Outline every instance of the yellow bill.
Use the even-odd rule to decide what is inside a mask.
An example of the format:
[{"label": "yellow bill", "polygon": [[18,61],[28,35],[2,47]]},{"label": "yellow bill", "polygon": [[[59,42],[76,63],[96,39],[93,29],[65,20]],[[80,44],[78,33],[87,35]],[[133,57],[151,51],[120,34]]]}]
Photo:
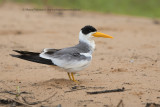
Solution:
[{"label": "yellow bill", "polygon": [[114,38],[112,36],[99,32],[95,32],[97,33],[92,34],[92,36],[97,37],[99,37],[110,38]]}]

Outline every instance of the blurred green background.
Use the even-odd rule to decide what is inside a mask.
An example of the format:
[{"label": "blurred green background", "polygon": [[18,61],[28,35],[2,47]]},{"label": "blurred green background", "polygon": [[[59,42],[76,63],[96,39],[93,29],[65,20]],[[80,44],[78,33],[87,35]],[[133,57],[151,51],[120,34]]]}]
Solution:
[{"label": "blurred green background", "polygon": [[52,6],[55,7],[71,9],[79,9],[87,11],[93,11],[107,13],[120,14],[127,15],[138,16],[142,16],[154,18],[160,18],[160,0],[0,0],[0,2],[5,1],[9,1],[23,3],[29,3],[33,4],[37,6],[44,6],[46,5],[52,7]]}]

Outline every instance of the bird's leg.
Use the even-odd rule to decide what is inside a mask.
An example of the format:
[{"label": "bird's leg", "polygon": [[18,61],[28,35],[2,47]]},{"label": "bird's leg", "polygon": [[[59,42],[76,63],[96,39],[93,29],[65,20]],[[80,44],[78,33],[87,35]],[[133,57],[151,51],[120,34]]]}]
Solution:
[{"label": "bird's leg", "polygon": [[75,80],[74,75],[75,74],[71,73],[72,78],[74,82],[79,82]]},{"label": "bird's leg", "polygon": [[72,80],[69,72],[68,75],[68,76],[70,80]]}]

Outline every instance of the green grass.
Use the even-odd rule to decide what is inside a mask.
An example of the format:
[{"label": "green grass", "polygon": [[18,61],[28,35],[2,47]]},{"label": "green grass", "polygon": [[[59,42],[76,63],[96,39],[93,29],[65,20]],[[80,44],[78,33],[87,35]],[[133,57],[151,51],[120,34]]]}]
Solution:
[{"label": "green grass", "polygon": [[0,0],[0,5],[2,2],[2,0]]},{"label": "green grass", "polygon": [[[160,0],[48,0],[47,5],[59,7],[73,9],[79,9],[89,11],[94,11],[106,13],[123,14],[137,16],[143,16],[155,18],[160,18]],[[44,4],[43,1],[45,0],[9,0],[12,1],[27,3],[32,3],[41,6],[45,5]]]}]

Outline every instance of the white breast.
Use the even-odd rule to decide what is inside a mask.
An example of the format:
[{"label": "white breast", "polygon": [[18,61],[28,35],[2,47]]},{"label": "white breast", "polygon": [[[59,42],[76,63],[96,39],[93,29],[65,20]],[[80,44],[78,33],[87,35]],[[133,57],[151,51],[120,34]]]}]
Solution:
[{"label": "white breast", "polygon": [[75,72],[80,71],[87,67],[89,65],[90,61],[86,60],[76,61],[69,61],[61,59],[56,58],[52,58],[54,59],[51,59],[53,63],[60,67],[65,69],[66,70],[68,71],[66,72]]}]

